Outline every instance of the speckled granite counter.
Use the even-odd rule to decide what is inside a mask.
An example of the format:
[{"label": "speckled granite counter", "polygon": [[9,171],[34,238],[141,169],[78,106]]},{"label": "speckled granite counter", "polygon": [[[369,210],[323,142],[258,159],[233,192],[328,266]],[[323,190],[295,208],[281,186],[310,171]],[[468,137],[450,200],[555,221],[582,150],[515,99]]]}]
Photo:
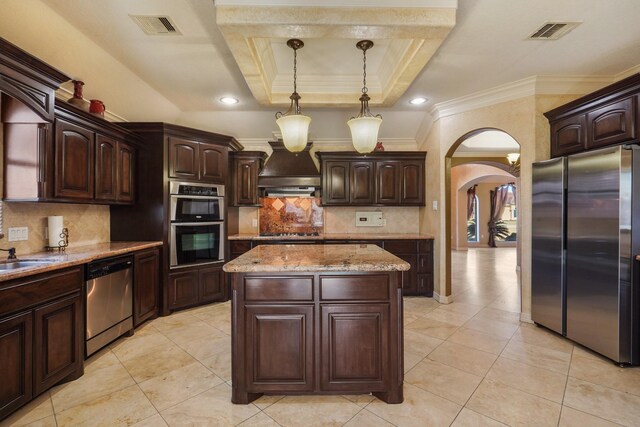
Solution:
[{"label": "speckled granite counter", "polygon": [[325,245],[262,245],[254,248],[230,262],[224,265],[223,270],[227,272],[266,272],[327,271],[407,271],[411,267],[408,263],[375,245],[365,244],[354,244],[334,245],[329,244]]},{"label": "speckled granite counter", "polygon": [[65,252],[43,252],[24,255],[18,254],[18,261],[37,260],[51,262],[46,264],[16,269],[6,270],[0,270],[0,282],[69,267],[90,262],[97,259],[105,258],[142,250],[163,245],[161,241],[154,241],[152,242],[110,242],[70,248],[67,248]]},{"label": "speckled granite counter", "polygon": [[261,236],[257,234],[247,233],[240,233],[227,236],[229,240],[312,240],[395,240],[410,240],[431,239],[435,238],[430,234],[413,233],[403,234],[397,233],[324,233],[318,236]]}]

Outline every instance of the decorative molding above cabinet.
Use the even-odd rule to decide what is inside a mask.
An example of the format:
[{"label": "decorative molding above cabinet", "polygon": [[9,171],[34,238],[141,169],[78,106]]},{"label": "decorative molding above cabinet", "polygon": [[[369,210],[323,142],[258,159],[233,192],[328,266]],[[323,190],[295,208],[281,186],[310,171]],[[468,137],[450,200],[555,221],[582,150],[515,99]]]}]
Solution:
[{"label": "decorative molding above cabinet", "polygon": [[628,143],[633,144],[639,142],[640,132],[640,74],[636,74],[564,105],[544,113],[550,123],[551,139],[550,153],[552,158],[586,151],[612,145]]},{"label": "decorative molding above cabinet", "polygon": [[425,164],[426,152],[376,152],[364,155],[353,152],[317,152],[321,165],[322,195],[322,205],[330,206],[425,206]]}]

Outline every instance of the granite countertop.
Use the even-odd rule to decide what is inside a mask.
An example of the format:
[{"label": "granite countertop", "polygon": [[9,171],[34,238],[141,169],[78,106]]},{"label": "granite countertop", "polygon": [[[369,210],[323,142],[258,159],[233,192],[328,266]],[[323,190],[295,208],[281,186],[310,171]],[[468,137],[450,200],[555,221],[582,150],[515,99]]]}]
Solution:
[{"label": "granite countertop", "polygon": [[407,271],[411,267],[408,263],[375,245],[370,244],[308,245],[259,245],[223,266],[223,271],[236,273],[253,272],[298,272],[321,271]]},{"label": "granite countertop", "polygon": [[418,233],[324,233],[317,236],[261,236],[257,234],[249,233],[240,233],[227,236],[229,240],[285,240],[289,241],[294,240],[407,240],[434,239],[433,235]]},{"label": "granite countertop", "polygon": [[[18,259],[12,261],[24,261],[33,260],[46,261],[50,263],[22,268],[7,270],[0,270],[0,282],[46,272],[82,264],[98,259],[120,255],[163,245],[161,241],[154,241],[152,242],[109,242],[83,246],[68,248],[63,252],[42,252],[23,255],[18,254]],[[0,263],[11,262],[4,260]]]}]

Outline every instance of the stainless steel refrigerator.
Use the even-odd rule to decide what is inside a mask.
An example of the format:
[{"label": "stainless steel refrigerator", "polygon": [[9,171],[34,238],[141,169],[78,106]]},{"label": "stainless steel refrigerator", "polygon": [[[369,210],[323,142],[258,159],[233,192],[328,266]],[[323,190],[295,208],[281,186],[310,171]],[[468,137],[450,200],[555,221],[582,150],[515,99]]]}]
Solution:
[{"label": "stainless steel refrigerator", "polygon": [[639,328],[640,306],[639,262],[634,259],[640,252],[640,152],[637,147],[617,146],[537,163],[533,165],[532,228],[532,320],[621,364],[640,364]]}]

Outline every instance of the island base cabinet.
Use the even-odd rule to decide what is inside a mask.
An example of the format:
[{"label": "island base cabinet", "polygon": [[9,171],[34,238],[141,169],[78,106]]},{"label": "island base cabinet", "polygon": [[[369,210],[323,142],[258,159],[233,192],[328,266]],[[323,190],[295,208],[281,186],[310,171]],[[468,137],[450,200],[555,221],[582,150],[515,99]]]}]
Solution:
[{"label": "island base cabinet", "polygon": [[0,389],[0,419],[4,418],[9,414],[32,399],[32,315],[30,311],[0,321],[0,368],[0,378],[2,382]]},{"label": "island base cabinet", "polygon": [[232,403],[247,404],[264,394],[351,394],[371,393],[388,403],[402,403],[403,362],[401,272],[385,272],[348,273],[304,272],[270,273],[230,273],[232,285]]}]

